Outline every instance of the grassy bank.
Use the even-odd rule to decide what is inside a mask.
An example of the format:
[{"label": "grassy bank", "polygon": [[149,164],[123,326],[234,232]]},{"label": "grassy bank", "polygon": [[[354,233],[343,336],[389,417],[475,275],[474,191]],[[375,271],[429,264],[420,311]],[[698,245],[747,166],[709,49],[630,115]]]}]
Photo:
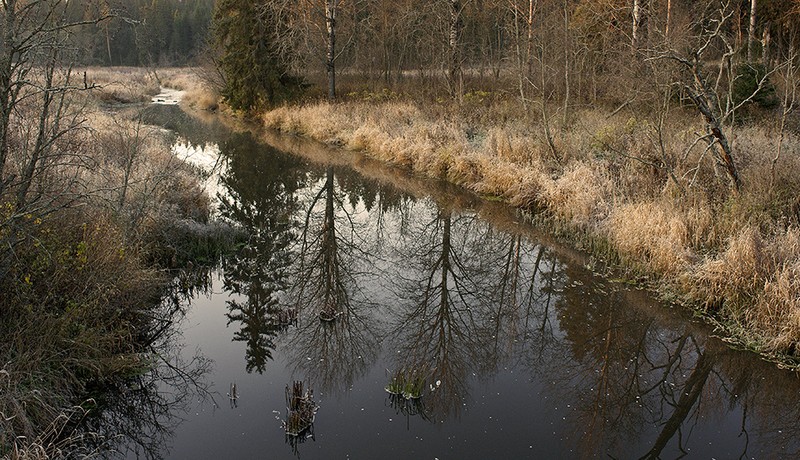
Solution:
[{"label": "grassy bank", "polygon": [[406,168],[420,175],[445,179],[480,194],[534,211],[535,219],[609,262],[627,270],[631,277],[648,280],[670,298],[696,309],[717,325],[724,337],[789,365],[796,365],[800,335],[800,201],[800,136],[787,132],[780,139],[769,122],[736,125],[731,136],[744,186],[739,194],[733,191],[703,144],[693,142],[702,126],[692,107],[675,108],[662,118],[637,118],[633,112],[591,109],[572,112],[568,118],[549,119],[538,109],[523,107],[512,98],[486,92],[467,93],[462,103],[418,101],[387,93],[352,93],[345,101],[335,104],[320,102],[281,107],[262,114],[264,125],[364,153],[379,160]]},{"label": "grassy bank", "polygon": [[[143,125],[136,102],[145,101],[160,87],[144,70],[87,71],[87,79],[99,86],[67,95],[57,119],[45,120],[64,132],[52,138],[47,149],[31,150],[30,121],[43,113],[35,101],[20,107],[13,120],[7,169],[9,180],[0,191],[0,408],[0,458],[62,458],[87,454],[84,447],[102,445],[101,439],[84,442],[91,435],[73,430],[94,404],[87,396],[91,390],[146,372],[153,363],[150,347],[170,318],[157,308],[169,277],[168,269],[199,258],[212,258],[231,234],[210,219],[210,200],[202,187],[199,171],[175,158],[171,151],[170,139],[159,128]],[[26,183],[24,165],[36,165]],[[35,163],[31,152],[41,152],[42,160]]]}]

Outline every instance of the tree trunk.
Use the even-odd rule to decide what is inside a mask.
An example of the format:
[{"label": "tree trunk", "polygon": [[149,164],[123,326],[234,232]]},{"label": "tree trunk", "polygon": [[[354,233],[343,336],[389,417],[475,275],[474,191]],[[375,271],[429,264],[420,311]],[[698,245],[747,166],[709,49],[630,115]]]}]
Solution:
[{"label": "tree trunk", "polygon": [[325,13],[327,36],[326,68],[328,83],[328,99],[332,101],[336,99],[336,73],[335,69],[336,49],[336,22],[337,4],[338,0],[325,0]]},{"label": "tree trunk", "polygon": [[463,93],[463,78],[461,48],[461,31],[462,27],[461,14],[461,4],[460,0],[448,0],[449,8],[449,50],[450,54],[448,76],[451,95],[459,99]]},{"label": "tree trunk", "polygon": [[527,69],[527,75],[529,79],[533,74],[533,57],[534,35],[534,28],[533,24],[535,7],[534,6],[534,0],[529,0],[528,5],[528,14],[526,20],[527,34],[526,41],[527,51],[526,49]]},{"label": "tree trunk", "polygon": [[754,58],[756,36],[755,38],[756,20],[756,16],[757,0],[751,0],[751,6],[748,36],[748,40],[747,57],[748,62],[752,62]]},{"label": "tree trunk", "polygon": [[707,130],[710,147],[714,147],[714,143],[718,142],[721,152],[714,148],[718,158],[725,168],[735,190],[739,191],[741,187],[741,181],[732,156],[732,150],[723,129],[722,118],[717,112],[717,99],[714,92],[709,89],[700,71],[700,64],[696,59],[690,67],[693,77],[693,86],[686,86],[685,88],[690,97],[707,122]]},{"label": "tree trunk", "polygon": [[16,101],[16,92],[12,83],[14,68],[14,52],[16,46],[14,33],[17,25],[16,0],[9,0],[4,3],[4,29],[2,35],[2,41],[0,49],[0,193],[1,195],[10,179],[5,178],[5,166],[8,158],[9,144],[9,133],[11,114]]},{"label": "tree trunk", "polygon": [[648,6],[648,0],[634,0],[633,4],[632,21],[632,45],[634,49],[639,49],[643,43],[647,36]]},{"label": "tree trunk", "polygon": [[563,106],[562,130],[566,130],[569,120],[569,105],[571,85],[570,78],[570,44],[569,17],[568,0],[564,0],[563,4],[564,26],[564,80],[565,88]]}]

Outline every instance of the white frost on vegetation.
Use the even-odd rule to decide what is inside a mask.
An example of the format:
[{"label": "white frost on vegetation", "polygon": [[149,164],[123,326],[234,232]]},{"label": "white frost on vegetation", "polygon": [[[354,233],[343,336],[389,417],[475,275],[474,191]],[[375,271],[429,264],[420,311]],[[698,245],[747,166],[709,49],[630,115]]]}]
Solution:
[{"label": "white frost on vegetation", "polygon": [[228,195],[226,189],[221,184],[221,177],[224,175],[226,167],[225,163],[220,157],[220,149],[218,144],[214,143],[207,143],[203,145],[194,145],[186,139],[179,138],[172,147],[172,152],[178,159],[194,166],[202,171],[204,179],[203,184],[203,188],[212,200],[214,209],[218,208],[220,195],[224,197]]}]

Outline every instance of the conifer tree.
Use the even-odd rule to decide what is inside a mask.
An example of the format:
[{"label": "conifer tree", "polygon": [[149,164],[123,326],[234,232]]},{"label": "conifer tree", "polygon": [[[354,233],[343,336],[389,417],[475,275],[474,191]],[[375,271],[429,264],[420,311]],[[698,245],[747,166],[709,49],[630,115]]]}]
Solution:
[{"label": "conifer tree", "polygon": [[221,0],[217,3],[213,18],[214,43],[220,56],[219,67],[225,79],[225,86],[222,91],[222,95],[234,110],[248,110],[272,105],[297,93],[301,86],[300,80],[288,74],[288,67],[282,59],[276,42],[279,38],[274,14],[268,3],[249,0]]}]

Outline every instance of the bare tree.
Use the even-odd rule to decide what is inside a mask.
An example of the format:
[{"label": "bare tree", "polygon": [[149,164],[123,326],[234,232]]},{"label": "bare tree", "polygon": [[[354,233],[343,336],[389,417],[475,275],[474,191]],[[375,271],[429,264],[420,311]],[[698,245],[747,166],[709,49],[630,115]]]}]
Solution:
[{"label": "bare tree", "polygon": [[447,78],[448,76],[448,86],[452,95],[459,99],[463,93],[462,44],[462,35],[463,25],[462,16],[463,6],[461,0],[446,0],[448,5],[449,21],[448,45],[449,53]]},{"label": "bare tree", "polygon": [[[46,163],[56,141],[78,126],[65,123],[66,93],[89,87],[75,83],[69,61],[71,49],[68,40],[67,33],[78,26],[98,23],[111,17],[111,11],[95,19],[76,22],[67,22],[66,2],[54,0],[36,0],[32,1],[4,0],[0,5],[0,23],[2,27],[0,47],[0,196],[11,186],[19,186],[17,197],[23,201],[30,190],[31,182]],[[35,141],[25,145],[26,151],[12,150],[13,130],[21,126],[32,126],[35,130],[29,138]],[[12,155],[21,154],[26,158],[21,167],[11,168]],[[35,114],[28,110],[31,106],[35,107]]]},{"label": "bare tree", "polygon": [[634,49],[638,49],[641,46],[647,35],[648,11],[649,4],[648,0],[633,0],[632,19],[632,45]]},{"label": "bare tree", "polygon": [[[732,59],[736,51],[726,32],[727,24],[734,13],[729,0],[723,0],[713,9],[711,14],[700,21],[701,32],[696,38],[696,44],[687,55],[671,49],[654,52],[650,59],[669,59],[678,63],[690,78],[680,83],[686,93],[706,121],[706,133],[697,140],[704,142],[724,169],[733,187],[737,192],[741,187],[741,180],[733,156],[732,148],[728,138],[731,123],[737,110],[752,100],[766,83],[771,72],[766,73],[760,80],[752,94],[740,101],[734,101],[730,91],[726,94],[721,85],[724,76],[728,75],[729,85],[733,82],[733,66]],[[704,67],[707,60],[707,54],[715,47],[723,50],[716,81],[710,81]]]},{"label": "bare tree", "polygon": [[784,89],[784,94],[782,100],[782,106],[779,129],[779,135],[777,151],[771,162],[770,188],[772,191],[776,178],[776,166],[782,155],[784,142],[786,133],[786,127],[788,116],[796,107],[797,103],[798,80],[797,57],[797,53],[793,37],[789,48],[789,52],[786,61]]},{"label": "bare tree", "polygon": [[333,101],[336,97],[336,70],[335,66],[336,62],[336,23],[340,0],[325,0],[325,19],[327,36],[326,59],[325,65],[328,83],[328,99]]},{"label": "bare tree", "polygon": [[754,58],[754,52],[756,37],[755,38],[756,30],[756,22],[757,0],[751,0],[751,6],[749,18],[748,40],[747,51],[747,61],[752,62]]}]

